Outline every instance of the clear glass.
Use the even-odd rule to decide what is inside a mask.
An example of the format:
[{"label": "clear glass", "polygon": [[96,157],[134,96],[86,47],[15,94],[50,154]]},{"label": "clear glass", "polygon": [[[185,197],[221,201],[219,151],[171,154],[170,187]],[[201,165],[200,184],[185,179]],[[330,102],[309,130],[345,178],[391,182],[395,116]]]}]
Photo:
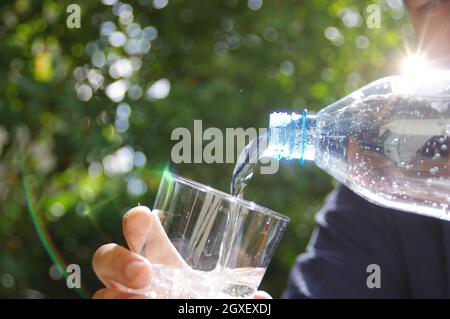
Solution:
[{"label": "clear glass", "polygon": [[449,155],[450,115],[450,71],[434,71],[418,77],[410,75],[396,76],[381,79],[366,86],[320,111],[316,115],[277,113],[271,114],[271,122],[269,130],[269,151],[274,157],[292,159],[313,160],[318,166],[357,193],[371,202],[388,207],[450,220],[450,160]]},{"label": "clear glass", "polygon": [[159,219],[167,237],[183,261],[177,265],[162,265],[152,261],[152,252],[161,248],[146,244],[141,254],[149,259],[153,266],[152,285],[145,291],[149,297],[156,298],[243,298],[248,297],[255,292],[261,281],[268,265],[289,221],[288,217],[248,201],[243,200],[201,184],[170,173],[164,172],[153,208],[159,215]]}]

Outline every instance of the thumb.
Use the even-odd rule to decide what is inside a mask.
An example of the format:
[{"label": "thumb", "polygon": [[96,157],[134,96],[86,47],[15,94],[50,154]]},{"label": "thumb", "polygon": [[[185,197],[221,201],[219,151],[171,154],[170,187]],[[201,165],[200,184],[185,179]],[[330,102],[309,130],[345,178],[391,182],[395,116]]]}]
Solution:
[{"label": "thumb", "polygon": [[249,298],[254,299],[273,299],[267,292],[263,291],[257,291]]},{"label": "thumb", "polygon": [[168,238],[160,221],[156,210],[152,212],[148,207],[142,206],[138,206],[129,210],[125,215],[123,219],[123,232],[128,245],[132,251],[140,253],[145,257],[149,259],[151,263],[177,267],[187,266],[181,256]]}]

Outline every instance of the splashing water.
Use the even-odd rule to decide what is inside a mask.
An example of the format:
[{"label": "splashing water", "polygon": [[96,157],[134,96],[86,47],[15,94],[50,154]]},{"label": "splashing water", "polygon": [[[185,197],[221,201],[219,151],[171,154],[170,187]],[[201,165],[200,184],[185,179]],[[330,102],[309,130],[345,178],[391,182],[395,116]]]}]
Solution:
[{"label": "splashing water", "polygon": [[150,287],[139,290],[129,289],[130,292],[143,294],[148,298],[153,298],[164,299],[168,298],[187,299],[198,299],[219,298],[223,299],[232,298],[247,298],[256,291],[264,274],[265,269],[261,267],[240,267],[232,269],[218,269],[211,271],[200,271],[189,268],[174,268],[163,265],[154,264],[152,269],[154,273]]},{"label": "splashing water", "polygon": [[[252,177],[259,160],[269,157],[267,145],[268,133],[265,132],[254,139],[243,149],[238,157],[237,162],[232,175],[230,190],[231,195],[232,195],[243,200],[245,188]],[[224,234],[224,244],[221,248],[218,265],[225,267],[229,264],[231,251],[230,246],[231,248],[239,234],[240,227],[245,216],[231,205]]]}]

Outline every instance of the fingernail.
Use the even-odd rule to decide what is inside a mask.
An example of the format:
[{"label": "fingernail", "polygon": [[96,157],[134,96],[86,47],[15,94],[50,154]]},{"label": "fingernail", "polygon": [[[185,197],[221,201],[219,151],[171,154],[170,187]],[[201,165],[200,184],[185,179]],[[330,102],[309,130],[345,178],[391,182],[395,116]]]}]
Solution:
[{"label": "fingernail", "polygon": [[132,281],[138,276],[140,272],[144,269],[145,263],[140,261],[133,261],[126,266],[125,271],[125,276],[126,276],[128,280]]}]

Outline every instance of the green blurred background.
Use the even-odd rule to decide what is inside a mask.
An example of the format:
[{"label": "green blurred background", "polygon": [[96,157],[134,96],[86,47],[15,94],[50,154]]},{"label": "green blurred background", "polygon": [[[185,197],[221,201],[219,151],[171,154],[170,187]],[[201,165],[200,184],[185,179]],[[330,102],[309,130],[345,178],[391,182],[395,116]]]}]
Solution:
[{"label": "green blurred background", "polygon": [[[267,127],[269,113],[274,110],[302,111],[306,107],[315,111],[370,81],[396,72],[406,44],[413,38],[413,30],[399,1],[323,0],[305,1],[219,0],[215,1],[145,0],[122,2],[115,0],[91,1],[60,1],[2,0],[0,9],[0,297],[53,298],[88,297],[101,286],[90,266],[91,256],[100,245],[109,242],[124,243],[121,232],[121,218],[127,209],[139,203],[152,207],[162,170],[169,164],[179,174],[228,192],[233,164],[170,164],[171,132],[176,127],[193,128],[193,119],[202,119],[204,128]],[[330,178],[313,165],[283,162],[277,175],[255,175],[245,197],[289,216],[292,220],[263,281],[262,288],[278,298],[285,287],[289,271],[299,253],[304,251],[314,225],[314,215],[320,209],[323,199],[335,185]],[[60,269],[72,263],[81,265],[82,290],[69,290]],[[71,2],[81,6],[81,28],[68,29],[66,8]],[[381,9],[381,28],[367,28],[368,4],[378,4]]]}]

